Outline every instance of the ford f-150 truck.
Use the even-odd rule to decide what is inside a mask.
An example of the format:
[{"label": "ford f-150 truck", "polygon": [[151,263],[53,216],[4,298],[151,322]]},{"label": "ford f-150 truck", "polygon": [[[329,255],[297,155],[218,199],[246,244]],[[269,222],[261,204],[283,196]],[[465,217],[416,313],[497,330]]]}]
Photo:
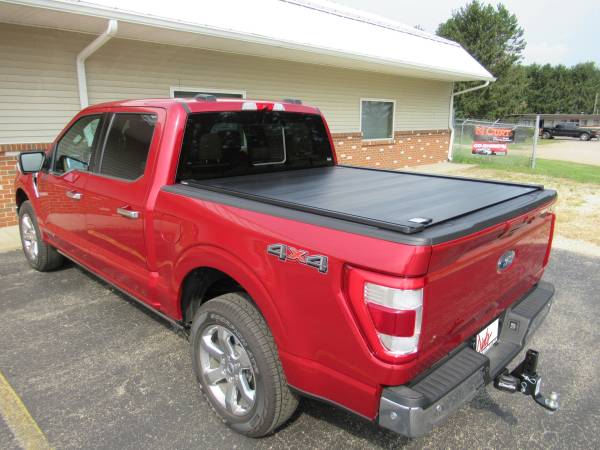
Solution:
[{"label": "ford f-150 truck", "polygon": [[332,139],[320,110],[293,100],[278,102],[222,99],[202,95],[192,99],[155,99],[105,103],[84,109],[69,123],[46,152],[21,153],[15,191],[24,254],[32,267],[42,272],[59,268],[66,256],[143,304],[188,335],[194,372],[209,403],[232,429],[255,438],[271,433],[291,416],[301,395],[325,400],[407,436],[419,436],[428,432],[489,382],[506,391],[527,393],[547,409],[557,409],[556,396],[544,397],[540,392],[535,350],[513,371],[506,369],[548,313],[554,289],[541,279],[549,257],[555,217],[552,207],[557,193],[537,186],[337,165]]}]

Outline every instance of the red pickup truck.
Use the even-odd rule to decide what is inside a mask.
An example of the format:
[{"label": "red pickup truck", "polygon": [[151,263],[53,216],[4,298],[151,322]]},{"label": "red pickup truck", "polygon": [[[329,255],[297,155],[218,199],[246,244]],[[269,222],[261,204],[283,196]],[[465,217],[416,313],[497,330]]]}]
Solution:
[{"label": "red pickup truck", "polygon": [[106,103],[83,109],[65,128],[48,151],[21,153],[15,191],[23,248],[30,265],[41,272],[59,268],[66,256],[156,312],[189,335],[194,372],[210,404],[231,428],[254,438],[271,433],[291,416],[301,395],[325,400],[407,436],[422,436],[491,381],[502,390],[526,392],[548,409],[556,409],[556,399],[540,395],[536,352],[529,351],[524,362],[510,374],[506,369],[549,311],[554,288],[541,278],[549,257],[555,217],[552,208],[557,193],[537,186],[337,165],[329,129],[319,110],[292,100],[280,102],[221,99],[202,95],[194,99],[156,99]]}]

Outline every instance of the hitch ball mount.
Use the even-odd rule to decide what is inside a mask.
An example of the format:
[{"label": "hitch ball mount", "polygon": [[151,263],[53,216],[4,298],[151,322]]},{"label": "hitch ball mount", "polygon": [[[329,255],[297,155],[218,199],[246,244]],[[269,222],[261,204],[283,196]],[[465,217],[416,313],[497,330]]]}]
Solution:
[{"label": "hitch ball mount", "polygon": [[559,404],[558,400],[559,396],[557,392],[551,392],[547,398],[540,393],[541,381],[541,377],[537,372],[537,367],[539,354],[536,350],[529,349],[526,353],[525,358],[513,371],[509,373],[508,369],[504,369],[494,380],[494,386],[498,389],[505,392],[514,393],[518,391],[525,395],[531,395],[534,401],[549,411],[555,411],[559,409]]}]

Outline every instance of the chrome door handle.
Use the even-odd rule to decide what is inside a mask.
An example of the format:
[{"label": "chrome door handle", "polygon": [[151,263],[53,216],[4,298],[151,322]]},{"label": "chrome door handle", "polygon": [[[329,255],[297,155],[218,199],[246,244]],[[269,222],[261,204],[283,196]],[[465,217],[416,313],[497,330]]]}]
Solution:
[{"label": "chrome door handle", "polygon": [[82,194],[78,192],[74,191],[67,191],[66,194],[66,196],[74,200],[81,200],[82,196]]},{"label": "chrome door handle", "polygon": [[119,207],[116,210],[118,214],[124,217],[132,219],[138,219],[140,215],[139,211],[134,211],[124,208]]}]

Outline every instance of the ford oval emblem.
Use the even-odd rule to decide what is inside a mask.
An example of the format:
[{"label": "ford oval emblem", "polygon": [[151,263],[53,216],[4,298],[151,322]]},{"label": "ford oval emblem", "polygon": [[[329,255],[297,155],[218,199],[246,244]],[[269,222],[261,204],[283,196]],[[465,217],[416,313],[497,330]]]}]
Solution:
[{"label": "ford oval emblem", "polygon": [[505,270],[509,267],[511,266],[514,261],[515,257],[515,251],[513,250],[509,250],[502,254],[498,260],[497,264],[497,268],[499,272],[501,272]]}]

